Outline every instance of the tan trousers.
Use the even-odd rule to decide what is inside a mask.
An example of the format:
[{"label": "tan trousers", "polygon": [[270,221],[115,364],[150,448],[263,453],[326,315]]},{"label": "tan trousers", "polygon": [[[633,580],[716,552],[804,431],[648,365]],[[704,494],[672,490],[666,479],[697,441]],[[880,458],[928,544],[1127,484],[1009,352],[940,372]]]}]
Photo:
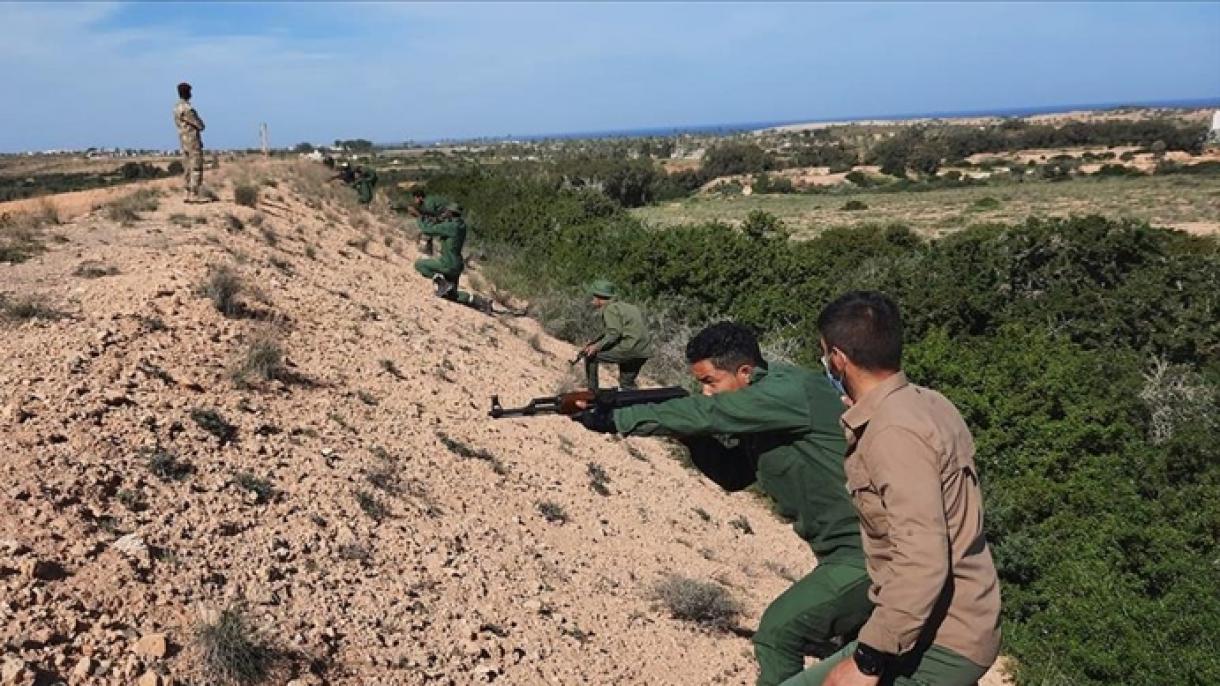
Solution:
[{"label": "tan trousers", "polygon": [[184,162],[184,175],[186,195],[190,199],[202,199],[201,195],[203,171],[203,154],[201,149],[191,150],[186,148],[183,152],[185,157]]}]

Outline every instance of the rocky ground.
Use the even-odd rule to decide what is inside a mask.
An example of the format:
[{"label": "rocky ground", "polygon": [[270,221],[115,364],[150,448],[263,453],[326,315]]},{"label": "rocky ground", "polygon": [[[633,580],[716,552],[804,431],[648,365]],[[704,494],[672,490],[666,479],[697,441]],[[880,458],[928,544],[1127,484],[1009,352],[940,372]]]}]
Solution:
[{"label": "rocky ground", "polygon": [[[747,684],[756,677],[747,637],[767,602],[815,562],[797,538],[754,496],[726,495],[682,466],[658,440],[619,441],[587,433],[566,419],[490,420],[487,397],[498,392],[508,404],[556,391],[566,380],[572,347],[544,336],[531,320],[492,317],[436,299],[410,266],[417,255],[401,221],[381,208],[355,207],[348,190],[323,184],[322,169],[285,163],[244,162],[208,174],[220,201],[188,206],[169,188],[132,219],[102,207],[45,230],[47,252],[19,265],[0,264],[0,301],[7,312],[0,370],[0,684],[212,684],[199,629],[241,612],[257,645],[271,649],[269,684]],[[712,582],[743,603],[736,631],[710,629],[676,618],[656,599],[655,585],[671,573]],[[227,317],[200,288],[224,266],[243,287]],[[235,186],[250,184],[261,191],[255,208],[234,204]]]}]

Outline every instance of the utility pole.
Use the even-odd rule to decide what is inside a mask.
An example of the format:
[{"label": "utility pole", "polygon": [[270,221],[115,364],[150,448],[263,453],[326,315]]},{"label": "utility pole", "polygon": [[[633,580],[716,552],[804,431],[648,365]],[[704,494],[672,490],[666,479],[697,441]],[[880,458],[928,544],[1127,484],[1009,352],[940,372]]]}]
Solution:
[{"label": "utility pole", "polygon": [[266,123],[260,123],[260,141],[262,153],[265,157],[269,155],[269,144],[268,127]]}]

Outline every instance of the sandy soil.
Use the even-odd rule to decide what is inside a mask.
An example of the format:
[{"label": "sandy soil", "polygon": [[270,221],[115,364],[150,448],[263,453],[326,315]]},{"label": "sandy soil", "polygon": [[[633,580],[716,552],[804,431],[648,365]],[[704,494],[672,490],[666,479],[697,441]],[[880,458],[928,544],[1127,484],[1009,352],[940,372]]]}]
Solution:
[{"label": "sandy soil", "polygon": [[[222,202],[185,206],[174,190],[138,223],[120,227],[87,210],[56,230],[68,240],[27,263],[0,266],[0,289],[9,299],[37,293],[65,317],[9,324],[0,357],[0,619],[4,674],[18,684],[201,684],[195,627],[232,603],[241,603],[266,640],[289,653],[271,684],[750,684],[756,676],[748,639],[673,619],[653,598],[653,585],[670,572],[719,583],[745,604],[741,628],[754,627],[766,603],[815,562],[793,533],[749,494],[727,495],[678,464],[656,440],[619,441],[589,434],[562,418],[493,421],[486,417],[489,394],[513,403],[555,391],[565,378],[572,347],[548,338],[530,320],[493,318],[434,298],[413,271],[410,240],[383,215],[358,209],[345,194],[308,173],[305,196],[292,190],[288,165],[229,166],[209,180]],[[280,340],[291,376],[243,388],[229,374],[259,332]],[[223,318],[198,289],[212,265],[230,264],[254,290],[243,318]],[[198,409],[214,409],[237,428],[236,439],[223,444],[191,418]],[[147,464],[157,450],[170,452],[193,470],[178,482],[159,479]],[[258,211],[232,204],[232,183],[267,180]],[[246,472],[269,481],[275,494],[263,502],[241,485]],[[380,522],[362,511],[355,494],[368,493],[389,510]],[[590,463],[609,473],[608,496],[590,489]],[[566,510],[567,523],[548,522],[538,510],[544,500]],[[118,270],[98,279],[75,275],[83,262]],[[746,516],[754,533],[729,525]]]}]

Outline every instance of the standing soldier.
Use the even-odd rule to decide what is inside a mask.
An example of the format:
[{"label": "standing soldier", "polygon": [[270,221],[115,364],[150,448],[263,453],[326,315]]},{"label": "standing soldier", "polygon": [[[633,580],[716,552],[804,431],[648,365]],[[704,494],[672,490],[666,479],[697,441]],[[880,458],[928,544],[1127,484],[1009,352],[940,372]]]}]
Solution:
[{"label": "standing soldier", "polygon": [[858,291],[845,294],[822,310],[817,323],[827,376],[851,404],[841,420],[847,434],[846,483],[861,524],[865,557],[872,586],[869,593],[876,607],[855,641],[819,664],[785,682],[785,686],[870,686],[874,684],[957,686],[974,685],[996,659],[999,646],[1000,592],[997,573],[984,533],[983,502],[971,433],[953,403],[937,392],[911,384],[901,370],[902,326],[898,306],[884,294]]},{"label": "standing soldier", "polygon": [[702,394],[651,405],[640,405],[609,411],[589,410],[574,417],[590,430],[634,436],[674,436],[690,450],[691,460],[699,470],[727,491],[741,491],[756,481],[786,517],[794,519],[794,532],[807,542],[817,559],[817,566],[776,598],[764,612],[753,641],[759,667],[758,686],[774,686],[801,672],[806,653],[825,658],[853,639],[873,608],[868,597],[869,582],[862,553],[859,522],[844,485],[843,455],[846,445],[839,421],[843,405],[825,377],[791,365],[765,362],[753,331],[737,323],[723,322],[704,329],[688,342],[685,353],[692,374],[702,387]]},{"label": "standing soldier", "polygon": [[[458,289],[459,280],[465,266],[462,253],[467,233],[467,227],[460,211],[451,205],[433,221],[425,221],[421,216],[419,229],[429,238],[436,237],[441,239],[441,249],[439,257],[427,257],[417,260],[414,265],[418,273],[434,282],[436,296],[468,306],[488,314],[493,313],[491,300]],[[417,211],[426,203],[418,190],[414,195]]]},{"label": "standing soldier", "polygon": [[589,288],[593,307],[601,311],[603,326],[602,334],[583,348],[581,354],[585,361],[588,388],[592,390],[599,389],[598,371],[600,362],[616,363],[618,367],[618,380],[620,388],[635,388],[640,369],[654,353],[653,339],[641,310],[635,306],[616,299],[616,290],[612,282],[602,279],[592,283]]},{"label": "standing soldier", "polygon": [[186,203],[206,202],[207,198],[202,194],[203,152],[201,133],[206,127],[190,102],[192,94],[191,84],[183,82],[177,85],[179,100],[173,111],[173,117],[179,136],[180,144],[184,157]]}]

